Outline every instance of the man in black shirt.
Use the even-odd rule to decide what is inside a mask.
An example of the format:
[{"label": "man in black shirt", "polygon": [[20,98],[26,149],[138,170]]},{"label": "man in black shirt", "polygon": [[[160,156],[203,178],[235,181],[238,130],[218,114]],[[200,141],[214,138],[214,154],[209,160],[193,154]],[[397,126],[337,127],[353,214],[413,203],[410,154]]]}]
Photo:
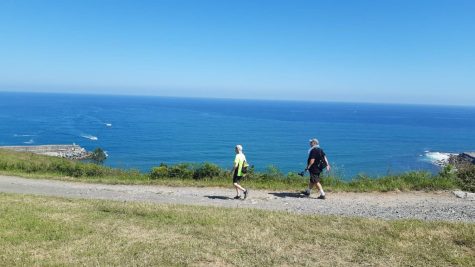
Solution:
[{"label": "man in black shirt", "polygon": [[321,180],[320,175],[324,168],[329,172],[331,168],[328,162],[328,160],[323,150],[319,146],[319,142],[316,138],[312,138],[314,139],[309,140],[311,148],[309,149],[308,156],[306,171],[308,170],[310,174],[310,179],[308,188],[304,191],[302,193],[307,196],[310,196],[311,191],[315,184],[319,190],[320,194],[319,199],[325,199],[325,192],[324,192],[320,182]]}]

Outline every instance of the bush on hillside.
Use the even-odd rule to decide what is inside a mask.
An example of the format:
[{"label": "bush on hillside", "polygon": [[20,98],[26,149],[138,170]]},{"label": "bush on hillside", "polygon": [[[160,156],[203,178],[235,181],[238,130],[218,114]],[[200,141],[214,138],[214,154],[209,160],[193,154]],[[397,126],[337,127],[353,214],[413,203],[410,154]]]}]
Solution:
[{"label": "bush on hillside", "polygon": [[193,177],[193,174],[194,172],[192,168],[191,164],[187,163],[179,163],[181,164],[174,165],[170,167],[168,167],[168,173],[170,178],[176,178],[189,179]]},{"label": "bush on hillside", "polygon": [[254,172],[254,166],[251,167],[252,171],[247,175],[249,179],[251,179],[263,181],[277,179],[283,179],[287,177],[279,170],[279,168],[273,165],[268,165],[264,172],[260,172],[258,173]]},{"label": "bush on hillside", "polygon": [[457,177],[462,190],[470,191],[471,192],[475,192],[475,165],[469,165],[462,168],[457,172]]},{"label": "bush on hillside", "polygon": [[210,163],[205,163],[200,165],[194,170],[193,177],[194,179],[198,179],[211,178],[219,176],[222,172],[221,168],[218,165]]},{"label": "bush on hillside", "polygon": [[165,165],[160,165],[162,166],[152,168],[152,170],[150,174],[151,179],[160,179],[169,177],[168,167]]},{"label": "bush on hillside", "polygon": [[153,167],[149,177],[152,179],[175,178],[187,179],[191,179],[191,178],[199,180],[199,179],[212,178],[224,175],[224,172],[218,165],[210,163],[197,164],[183,163],[178,164],[169,166],[163,163],[158,167]]},{"label": "bush on hillside", "polygon": [[97,164],[104,164],[102,163],[106,160],[107,156],[103,149],[99,148],[96,148],[91,154],[90,158],[92,161],[93,162]]}]

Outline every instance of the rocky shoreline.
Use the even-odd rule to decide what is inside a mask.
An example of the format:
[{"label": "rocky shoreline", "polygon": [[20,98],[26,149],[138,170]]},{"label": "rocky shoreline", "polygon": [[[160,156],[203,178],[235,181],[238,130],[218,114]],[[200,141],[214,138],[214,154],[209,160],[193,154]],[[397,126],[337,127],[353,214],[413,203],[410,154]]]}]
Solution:
[{"label": "rocky shoreline", "polygon": [[92,153],[87,151],[83,148],[75,144],[70,145],[48,145],[26,146],[0,146],[0,149],[5,149],[12,150],[18,152],[28,152],[43,155],[52,156],[70,159],[77,160],[81,160],[86,159],[91,157]]},{"label": "rocky shoreline", "polygon": [[463,152],[465,153],[455,154],[450,156],[447,163],[456,166],[454,167],[460,166],[464,166],[473,164],[474,166],[475,164],[475,152]]}]

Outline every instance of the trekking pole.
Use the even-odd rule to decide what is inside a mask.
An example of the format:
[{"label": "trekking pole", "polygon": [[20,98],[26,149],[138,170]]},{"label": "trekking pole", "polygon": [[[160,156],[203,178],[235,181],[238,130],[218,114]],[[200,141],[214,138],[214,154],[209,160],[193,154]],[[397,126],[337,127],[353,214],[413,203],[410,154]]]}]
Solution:
[{"label": "trekking pole", "polygon": [[303,177],[305,174],[307,170],[306,168],[304,171],[298,173],[298,175]]}]

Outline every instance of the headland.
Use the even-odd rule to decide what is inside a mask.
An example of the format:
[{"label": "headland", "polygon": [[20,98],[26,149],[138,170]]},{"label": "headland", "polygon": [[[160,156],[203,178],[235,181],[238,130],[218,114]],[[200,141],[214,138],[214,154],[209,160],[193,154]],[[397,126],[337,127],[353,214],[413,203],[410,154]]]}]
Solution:
[{"label": "headland", "polygon": [[5,149],[12,150],[18,152],[28,152],[36,154],[65,158],[69,159],[80,160],[88,158],[91,156],[91,153],[87,151],[83,148],[78,145],[74,144],[68,145],[70,144],[62,144],[58,145],[48,145],[26,146],[0,146],[0,149]]}]

